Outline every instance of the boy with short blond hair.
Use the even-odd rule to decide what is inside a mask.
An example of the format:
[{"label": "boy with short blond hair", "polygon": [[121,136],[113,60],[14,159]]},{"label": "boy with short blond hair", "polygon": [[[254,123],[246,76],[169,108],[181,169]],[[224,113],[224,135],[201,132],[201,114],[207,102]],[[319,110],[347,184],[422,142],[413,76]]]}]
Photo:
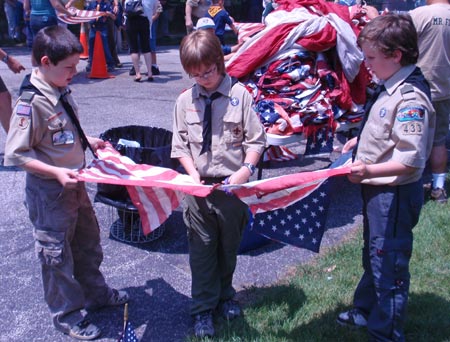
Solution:
[{"label": "boy with short blond hair", "polygon": [[26,201],[30,219],[34,227],[35,250],[41,265],[41,270],[45,300],[50,310],[56,329],[77,339],[90,340],[97,338],[102,332],[85,318],[84,309],[95,309],[105,306],[121,305],[128,301],[128,294],[124,291],[118,291],[109,287],[99,269],[103,258],[98,223],[84,184],[77,180],[77,171],[85,166],[85,158],[84,151],[89,144],[92,151],[104,146],[104,142],[98,138],[86,137],[79,125],[76,105],[67,86],[77,72],[76,67],[83,49],[78,39],[68,30],[61,26],[49,26],[39,31],[34,40],[32,54],[37,66],[32,72],[29,82],[24,82],[21,94],[13,111],[5,149],[5,165],[18,166],[26,170]]},{"label": "boy with short blond hair", "polygon": [[372,105],[366,104],[366,120],[361,130],[361,135],[344,144],[343,153],[355,148],[355,160],[351,167],[350,181],[361,184],[363,204],[363,232],[364,243],[362,257],[364,273],[355,291],[352,309],[339,315],[338,324],[367,328],[371,341],[405,341],[404,327],[410,280],[409,265],[413,244],[412,230],[418,221],[423,202],[422,173],[432,148],[435,125],[435,114],[431,101],[430,88],[419,68],[415,66],[418,57],[417,34],[409,14],[388,14],[374,19],[364,27],[358,38],[358,43],[365,56],[365,63],[370,71],[380,82]]}]

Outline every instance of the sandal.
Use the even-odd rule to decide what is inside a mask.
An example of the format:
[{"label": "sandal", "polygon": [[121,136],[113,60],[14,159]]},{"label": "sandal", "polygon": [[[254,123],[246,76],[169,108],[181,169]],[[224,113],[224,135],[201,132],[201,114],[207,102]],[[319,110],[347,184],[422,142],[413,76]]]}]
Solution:
[{"label": "sandal", "polygon": [[147,82],[153,82],[154,80],[155,79],[151,76],[150,75],[147,79]]},{"label": "sandal", "polygon": [[134,82],[140,82],[141,81],[141,77],[135,77],[134,80]]},{"label": "sandal", "polygon": [[91,340],[95,339],[101,335],[101,330],[87,319],[83,319],[83,320],[79,322],[72,327],[71,328],[68,334],[72,337],[79,340]]}]

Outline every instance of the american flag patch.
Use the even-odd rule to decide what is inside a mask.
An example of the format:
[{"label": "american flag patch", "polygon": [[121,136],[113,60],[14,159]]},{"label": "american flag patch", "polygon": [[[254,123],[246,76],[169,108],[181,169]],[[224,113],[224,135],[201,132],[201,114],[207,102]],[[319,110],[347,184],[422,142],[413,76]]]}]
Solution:
[{"label": "american flag patch", "polygon": [[19,115],[26,116],[30,116],[32,111],[32,109],[30,105],[20,104],[19,103],[16,110],[16,114]]}]

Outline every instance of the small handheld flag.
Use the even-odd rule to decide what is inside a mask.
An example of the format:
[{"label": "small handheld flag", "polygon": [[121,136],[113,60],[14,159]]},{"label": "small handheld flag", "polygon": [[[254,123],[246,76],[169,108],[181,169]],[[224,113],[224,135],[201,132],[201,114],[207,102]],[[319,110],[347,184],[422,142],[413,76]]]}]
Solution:
[{"label": "small handheld flag", "polygon": [[134,329],[132,325],[128,320],[128,303],[125,303],[124,314],[124,327],[122,332],[118,340],[118,342],[139,342],[139,341],[134,331]]}]

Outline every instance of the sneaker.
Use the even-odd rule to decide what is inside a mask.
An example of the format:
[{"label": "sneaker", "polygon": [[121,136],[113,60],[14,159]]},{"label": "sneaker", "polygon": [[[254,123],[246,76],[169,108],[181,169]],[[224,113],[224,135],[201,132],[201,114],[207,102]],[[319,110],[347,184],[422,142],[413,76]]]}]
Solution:
[{"label": "sneaker", "polygon": [[155,66],[152,66],[151,68],[153,76],[154,75],[160,75],[160,72],[159,67]]},{"label": "sneaker", "polygon": [[228,300],[224,301],[221,301],[218,306],[218,310],[224,319],[228,320],[232,320],[241,315],[242,313],[240,306],[238,302],[234,300]]},{"label": "sneaker", "polygon": [[433,188],[431,192],[431,199],[437,202],[438,203],[444,204],[447,203],[447,195],[445,189],[441,188]]},{"label": "sneaker", "polygon": [[367,325],[367,320],[363,314],[357,309],[355,308],[348,311],[340,313],[337,319],[337,323],[344,326],[357,327],[357,328],[366,327]]},{"label": "sneaker", "polygon": [[123,65],[120,61],[119,62],[115,62],[114,66],[117,68],[121,68]]},{"label": "sneaker", "polygon": [[128,302],[129,300],[129,296],[127,292],[114,289],[112,289],[113,294],[112,295],[109,300],[106,304],[105,306],[119,306],[124,304]]},{"label": "sneaker", "polygon": [[91,70],[91,65],[89,64],[87,65],[85,70],[87,71],[85,72],[90,72]]},{"label": "sneaker", "polygon": [[101,335],[101,330],[96,326],[86,319],[85,319],[71,327],[70,332],[69,330],[68,335],[76,339],[81,340],[91,340],[95,339]]},{"label": "sneaker", "polygon": [[134,67],[135,66],[132,66],[129,72],[130,77],[131,76],[135,76],[136,75],[136,71]]},{"label": "sneaker", "polygon": [[107,70],[108,72],[112,72],[116,70],[115,69],[113,65],[109,65],[108,67],[107,65]]},{"label": "sneaker", "polygon": [[208,310],[195,315],[194,318],[194,335],[199,338],[207,337],[211,337],[214,336],[215,332],[213,322],[212,310]]}]

